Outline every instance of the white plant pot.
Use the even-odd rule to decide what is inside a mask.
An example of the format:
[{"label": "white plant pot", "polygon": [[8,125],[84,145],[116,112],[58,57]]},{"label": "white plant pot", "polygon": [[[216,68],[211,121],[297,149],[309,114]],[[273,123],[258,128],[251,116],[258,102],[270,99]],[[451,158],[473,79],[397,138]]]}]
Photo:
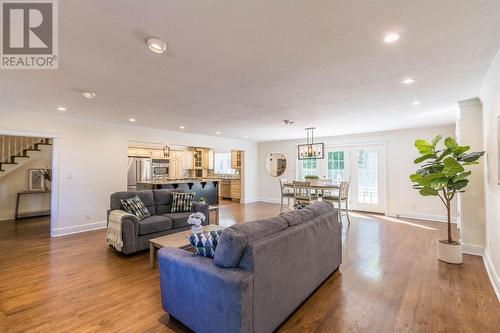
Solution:
[{"label": "white plant pot", "polygon": [[444,241],[438,239],[437,243],[438,259],[444,262],[455,264],[462,264],[462,247],[460,243],[452,244],[445,243]]}]

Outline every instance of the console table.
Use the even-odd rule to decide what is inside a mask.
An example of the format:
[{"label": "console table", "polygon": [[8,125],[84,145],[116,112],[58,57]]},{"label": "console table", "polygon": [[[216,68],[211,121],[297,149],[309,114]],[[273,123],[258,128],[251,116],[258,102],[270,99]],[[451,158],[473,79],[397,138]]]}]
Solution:
[{"label": "console table", "polygon": [[20,199],[22,196],[37,195],[50,193],[50,191],[24,191],[22,192],[18,192],[17,194],[16,203],[15,216],[15,220],[26,218],[34,217],[49,216],[50,214],[50,210],[48,210],[33,212],[20,213],[19,210],[20,203]]}]

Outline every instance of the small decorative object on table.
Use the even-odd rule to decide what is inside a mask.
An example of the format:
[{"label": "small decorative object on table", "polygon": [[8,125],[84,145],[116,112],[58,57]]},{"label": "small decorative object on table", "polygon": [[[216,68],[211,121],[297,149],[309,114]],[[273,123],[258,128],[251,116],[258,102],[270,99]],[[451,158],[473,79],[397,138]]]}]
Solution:
[{"label": "small decorative object on table", "polygon": [[189,215],[187,223],[193,226],[191,228],[192,233],[199,233],[203,231],[203,226],[201,225],[204,220],[205,222],[206,216],[202,213],[199,212]]},{"label": "small decorative object on table", "polygon": [[203,205],[206,201],[207,200],[203,197],[200,197],[199,202],[199,203],[203,203]]}]

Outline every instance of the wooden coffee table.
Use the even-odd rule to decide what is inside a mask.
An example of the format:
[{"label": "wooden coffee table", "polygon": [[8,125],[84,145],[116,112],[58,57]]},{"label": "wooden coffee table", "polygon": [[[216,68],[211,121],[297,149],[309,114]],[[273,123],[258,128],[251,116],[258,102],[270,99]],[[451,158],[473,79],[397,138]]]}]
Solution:
[{"label": "wooden coffee table", "polygon": [[[191,234],[191,230],[187,230],[155,238],[149,240],[150,248],[150,263],[151,269],[155,268],[157,250],[163,247],[172,247],[179,248],[183,249],[191,247],[191,245],[188,239],[189,235]],[[203,229],[204,232],[208,232],[222,230],[225,228],[218,225],[211,225],[204,226]]]}]

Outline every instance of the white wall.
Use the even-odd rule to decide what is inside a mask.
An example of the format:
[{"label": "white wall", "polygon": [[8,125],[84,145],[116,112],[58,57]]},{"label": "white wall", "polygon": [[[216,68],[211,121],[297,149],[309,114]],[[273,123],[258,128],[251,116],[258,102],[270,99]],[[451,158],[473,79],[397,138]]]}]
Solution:
[{"label": "white wall", "polygon": [[497,294],[500,299],[500,282],[498,273],[500,273],[500,190],[498,170],[499,166],[499,156],[498,151],[500,143],[498,141],[499,135],[497,123],[497,119],[500,115],[500,55],[498,55],[491,66],[483,85],[480,96],[483,103],[483,130],[485,149],[487,157],[487,163],[483,164],[486,167],[485,176],[486,223],[485,228],[486,239],[485,243],[485,257],[490,275],[495,276],[492,278],[497,289]]},{"label": "white wall", "polygon": [[[12,220],[15,216],[15,209],[17,193],[20,192],[29,190],[29,180],[28,169],[44,169],[51,166],[51,149],[45,149],[42,154],[39,155],[33,159],[31,157],[28,162],[27,162],[8,174],[0,178],[0,220]],[[20,212],[33,211],[42,211],[50,209],[50,194],[38,194],[36,195],[22,196],[20,202]]]},{"label": "white wall", "polygon": [[[484,159],[480,159],[480,164],[467,167],[473,174],[469,177],[470,182],[467,187],[465,192],[459,194],[461,217],[461,242],[465,251],[475,253],[473,249],[481,249],[484,247],[485,233],[485,219],[484,172]],[[460,110],[458,123],[457,138],[458,143],[462,145],[467,145],[471,147],[471,151],[483,151],[483,114],[482,105],[478,97],[470,99],[458,102]]]},{"label": "white wall", "polygon": [[106,211],[109,206],[109,197],[113,192],[126,190],[127,176],[127,149],[129,141],[154,142],[163,142],[175,145],[186,145],[215,147],[221,149],[240,149],[245,151],[245,171],[244,201],[252,201],[256,197],[257,187],[255,183],[256,176],[257,144],[250,141],[238,140],[143,128],[135,126],[123,126],[69,119],[63,115],[56,115],[49,117],[36,114],[23,114],[0,111],[0,133],[10,134],[14,131],[23,131],[41,133],[46,133],[50,136],[55,135],[59,137],[55,142],[54,160],[58,163],[54,171],[58,170],[59,182],[53,182],[59,191],[58,201],[52,204],[57,207],[52,228],[53,235],[59,235],[105,227]]},{"label": "white wall", "polygon": [[[455,126],[452,124],[435,127],[410,129],[357,135],[318,138],[314,140],[318,142],[324,141],[325,145],[342,145],[370,143],[386,143],[387,184],[387,214],[435,220],[446,221],[446,210],[440,201],[432,197],[422,197],[412,187],[408,176],[417,170],[412,161],[419,155],[414,146],[415,139],[420,138],[430,140],[437,134],[455,137]],[[295,179],[297,168],[297,146],[305,140],[289,140],[260,143],[258,151],[259,155],[258,173],[259,177],[258,187],[260,200],[266,201],[279,202],[280,198],[279,183],[278,178],[274,178],[268,175],[265,168],[265,160],[268,153],[275,152],[283,152],[287,159],[287,168],[283,177],[287,179]],[[452,213],[456,217],[456,208],[454,207]]]}]

